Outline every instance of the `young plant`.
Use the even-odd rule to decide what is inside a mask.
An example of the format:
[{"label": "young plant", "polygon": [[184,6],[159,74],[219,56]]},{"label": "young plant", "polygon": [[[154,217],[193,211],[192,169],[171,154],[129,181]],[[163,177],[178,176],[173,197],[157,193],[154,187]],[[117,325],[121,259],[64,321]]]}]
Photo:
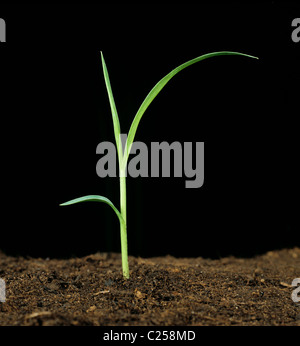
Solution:
[{"label": "young plant", "polygon": [[90,195],[74,199],[59,205],[63,206],[70,205],[76,203],[90,201],[103,202],[109,205],[114,211],[119,218],[120,226],[121,247],[122,263],[123,277],[129,279],[128,253],[127,242],[127,229],[126,206],[126,173],[127,163],[130,152],[139,123],[145,111],[157,95],[170,80],[173,77],[179,72],[187,67],[205,59],[217,56],[226,55],[239,55],[257,59],[256,57],[238,52],[222,51],[202,55],[187,62],[177,67],[159,81],[148,94],[138,110],[131,125],[124,148],[121,141],[121,132],[119,119],[112,91],[109,76],[103,55],[101,51],[101,57],[104,76],[106,86],[112,115],[115,139],[117,148],[119,165],[120,191],[120,212],[109,199],[105,197],[97,195]]}]

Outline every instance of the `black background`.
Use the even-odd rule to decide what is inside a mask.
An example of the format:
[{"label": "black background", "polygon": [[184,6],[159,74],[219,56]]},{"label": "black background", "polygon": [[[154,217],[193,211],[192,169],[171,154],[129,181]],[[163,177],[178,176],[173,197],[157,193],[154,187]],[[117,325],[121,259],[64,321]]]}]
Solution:
[{"label": "black background", "polygon": [[138,107],[156,82],[181,63],[209,52],[225,50],[237,51],[257,56],[259,60],[236,56],[216,57],[191,66],[174,77],[153,102],[142,119],[135,139],[149,144],[155,141],[205,142],[205,183],[200,189],[185,189],[185,178],[127,178],[128,240],[129,254],[144,257],[160,255],[219,257],[228,255],[251,256],[273,249],[299,246],[298,218],[299,172],[298,164],[299,71],[300,43],[294,43],[291,38],[293,19],[300,16],[299,7],[274,3],[239,5],[230,3],[200,6],[189,4],[147,5],[28,5],[0,6],[0,17],[6,20],[7,42],[0,45],[1,97],[1,162],[2,192],[0,249],[8,254],[50,257],[81,256],[96,252],[120,251],[119,223],[109,206],[96,203],[88,203],[59,208],[59,203],[88,194],[105,195],[119,207],[119,184],[117,178],[98,178],[95,167],[100,156],[96,154],[96,145],[102,141],[114,141],[112,122],[99,53],[102,49],[106,61],[123,132],[127,132]]}]

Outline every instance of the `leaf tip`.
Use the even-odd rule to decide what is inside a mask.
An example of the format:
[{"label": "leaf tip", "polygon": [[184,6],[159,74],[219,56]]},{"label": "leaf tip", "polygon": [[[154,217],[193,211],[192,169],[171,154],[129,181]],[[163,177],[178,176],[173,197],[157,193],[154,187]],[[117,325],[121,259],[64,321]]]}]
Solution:
[{"label": "leaf tip", "polygon": [[251,57],[249,58],[260,59],[258,57],[251,55],[246,54],[246,56]]}]

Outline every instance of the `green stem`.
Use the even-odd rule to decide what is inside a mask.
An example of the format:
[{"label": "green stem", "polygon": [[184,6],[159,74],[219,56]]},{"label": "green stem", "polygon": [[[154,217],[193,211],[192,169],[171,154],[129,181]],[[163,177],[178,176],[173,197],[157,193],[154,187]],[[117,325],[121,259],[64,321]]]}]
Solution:
[{"label": "green stem", "polygon": [[120,222],[120,228],[121,244],[122,266],[123,274],[124,278],[129,279],[129,272],[128,257],[127,236],[127,231],[126,210],[126,181],[125,170],[120,170],[120,200],[121,214],[123,218],[124,222]]}]

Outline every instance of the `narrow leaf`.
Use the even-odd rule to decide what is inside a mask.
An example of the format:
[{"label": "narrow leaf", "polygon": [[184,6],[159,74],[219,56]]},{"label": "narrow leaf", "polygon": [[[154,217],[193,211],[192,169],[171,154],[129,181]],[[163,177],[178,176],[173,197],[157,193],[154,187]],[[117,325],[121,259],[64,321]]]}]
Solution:
[{"label": "narrow leaf", "polygon": [[129,131],[122,163],[123,168],[126,167],[127,162],[130,151],[137,129],[139,123],[144,113],[148,107],[154,99],[163,88],[169,81],[173,77],[179,72],[189,66],[207,58],[224,55],[239,55],[259,59],[253,56],[237,52],[223,51],[215,52],[206,54],[193,59],[179,66],[173,70],[159,81],[153,88],[149,93],[143,102],[138,110],[132,123]]},{"label": "narrow leaf", "polygon": [[118,115],[114,99],[112,91],[109,77],[108,72],[104,58],[102,51],[101,50],[101,55],[103,71],[105,81],[108,95],[110,104],[113,121],[114,131],[117,148],[118,152],[119,158],[122,158],[123,150],[119,147],[123,145],[122,144],[120,140],[120,135],[121,131],[120,128],[120,124]]},{"label": "narrow leaf", "polygon": [[82,202],[93,201],[106,203],[107,204],[114,210],[118,217],[120,221],[120,222],[124,224],[124,220],[121,214],[111,201],[107,198],[102,196],[96,195],[89,195],[87,196],[86,196],[74,199],[64,203],[60,204],[60,206],[65,206],[74,204]]}]

